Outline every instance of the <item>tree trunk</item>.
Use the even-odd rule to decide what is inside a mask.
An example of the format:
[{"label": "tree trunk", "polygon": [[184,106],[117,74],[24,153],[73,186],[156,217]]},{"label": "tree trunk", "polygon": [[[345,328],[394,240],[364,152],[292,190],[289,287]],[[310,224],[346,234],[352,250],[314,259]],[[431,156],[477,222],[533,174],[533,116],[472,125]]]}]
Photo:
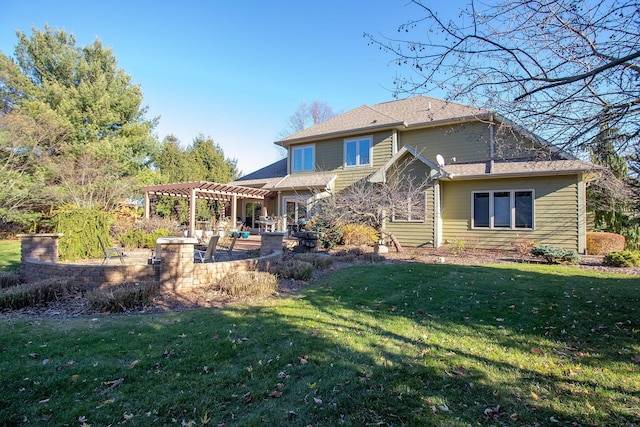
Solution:
[{"label": "tree trunk", "polygon": [[395,248],[397,253],[403,252],[403,249],[400,243],[397,239],[394,234],[384,230],[381,230],[381,234],[385,236],[389,237]]}]

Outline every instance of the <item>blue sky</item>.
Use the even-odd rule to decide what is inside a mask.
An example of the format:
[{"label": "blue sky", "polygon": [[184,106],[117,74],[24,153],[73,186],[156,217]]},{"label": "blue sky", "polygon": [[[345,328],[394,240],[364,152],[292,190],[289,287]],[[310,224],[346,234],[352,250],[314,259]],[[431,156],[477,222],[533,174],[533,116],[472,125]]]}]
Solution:
[{"label": "blue sky", "polygon": [[288,119],[302,101],[323,100],[336,111],[347,111],[364,104],[368,105],[392,100],[393,77],[402,70],[390,63],[391,56],[368,44],[363,32],[394,37],[398,26],[419,13],[419,9],[405,0],[237,1],[87,1],[6,0],[0,4],[0,51],[12,57],[16,41],[16,29],[30,34],[32,26],[43,29],[45,24],[75,34],[79,46],[89,44],[97,38],[114,51],[120,68],[124,69],[143,90],[145,103],[149,108],[148,117],[161,116],[156,132],[160,140],[172,133],[186,146],[199,134],[209,136],[222,147],[226,157],[237,159],[239,167],[245,174],[278,160],[282,156],[273,143],[286,127]]}]

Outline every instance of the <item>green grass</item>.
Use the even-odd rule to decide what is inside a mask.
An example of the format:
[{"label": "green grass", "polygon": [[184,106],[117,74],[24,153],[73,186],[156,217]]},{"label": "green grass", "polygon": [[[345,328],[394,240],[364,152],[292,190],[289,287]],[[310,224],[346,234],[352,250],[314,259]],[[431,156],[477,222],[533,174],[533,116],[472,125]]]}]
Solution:
[{"label": "green grass", "polygon": [[335,272],[305,288],[301,297],[169,314],[67,318],[2,318],[0,349],[0,419],[7,425],[145,425],[312,426],[553,425],[638,425],[640,421],[640,283],[637,277],[598,274],[571,268],[520,264],[476,267],[407,264],[354,267]]},{"label": "green grass", "polygon": [[20,241],[16,240],[0,240],[0,271],[18,271],[20,267]]}]

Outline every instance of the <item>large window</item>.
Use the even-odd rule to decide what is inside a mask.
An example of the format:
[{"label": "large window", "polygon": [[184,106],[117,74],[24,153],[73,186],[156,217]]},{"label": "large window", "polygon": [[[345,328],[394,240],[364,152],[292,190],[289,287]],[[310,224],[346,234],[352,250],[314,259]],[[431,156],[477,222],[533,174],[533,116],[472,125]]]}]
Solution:
[{"label": "large window", "polygon": [[425,193],[418,193],[414,194],[404,193],[397,193],[394,197],[392,212],[392,222],[424,222],[426,215],[426,198]]},{"label": "large window", "polygon": [[371,166],[371,161],[372,139],[369,135],[369,137],[364,137],[345,140],[344,151],[344,163],[346,167],[355,166]]},{"label": "large window", "polygon": [[534,195],[533,190],[508,190],[504,191],[495,191],[473,192],[472,197],[472,228],[509,229],[533,229],[533,205]]},{"label": "large window", "polygon": [[293,161],[292,168],[293,172],[314,171],[314,145],[306,145],[292,148],[292,153]]}]

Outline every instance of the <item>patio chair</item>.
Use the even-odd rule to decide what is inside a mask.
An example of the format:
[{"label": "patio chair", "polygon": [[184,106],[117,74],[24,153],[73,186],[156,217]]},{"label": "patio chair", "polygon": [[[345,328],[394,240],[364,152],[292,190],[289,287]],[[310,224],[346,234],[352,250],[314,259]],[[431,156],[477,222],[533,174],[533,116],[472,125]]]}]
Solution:
[{"label": "patio chair", "polygon": [[125,254],[117,248],[113,247],[111,248],[107,248],[101,238],[98,235],[97,237],[100,245],[104,254],[104,258],[102,264],[103,265],[107,263],[111,258],[115,257],[119,257],[122,265],[125,265],[125,261],[124,258]]},{"label": "patio chair", "polygon": [[223,245],[220,247],[224,254],[228,256],[229,260],[233,260],[233,252],[236,241],[238,237],[238,234],[234,233],[230,243],[229,245]]},{"label": "patio chair", "polygon": [[220,236],[216,235],[211,237],[208,242],[207,249],[204,251],[195,248],[194,257],[195,255],[195,261],[198,261],[202,263],[209,261],[215,261],[215,257],[216,247]]},{"label": "patio chair", "polygon": [[156,246],[155,250],[151,248],[151,265],[156,264],[161,262],[161,244],[157,243],[156,242]]}]

